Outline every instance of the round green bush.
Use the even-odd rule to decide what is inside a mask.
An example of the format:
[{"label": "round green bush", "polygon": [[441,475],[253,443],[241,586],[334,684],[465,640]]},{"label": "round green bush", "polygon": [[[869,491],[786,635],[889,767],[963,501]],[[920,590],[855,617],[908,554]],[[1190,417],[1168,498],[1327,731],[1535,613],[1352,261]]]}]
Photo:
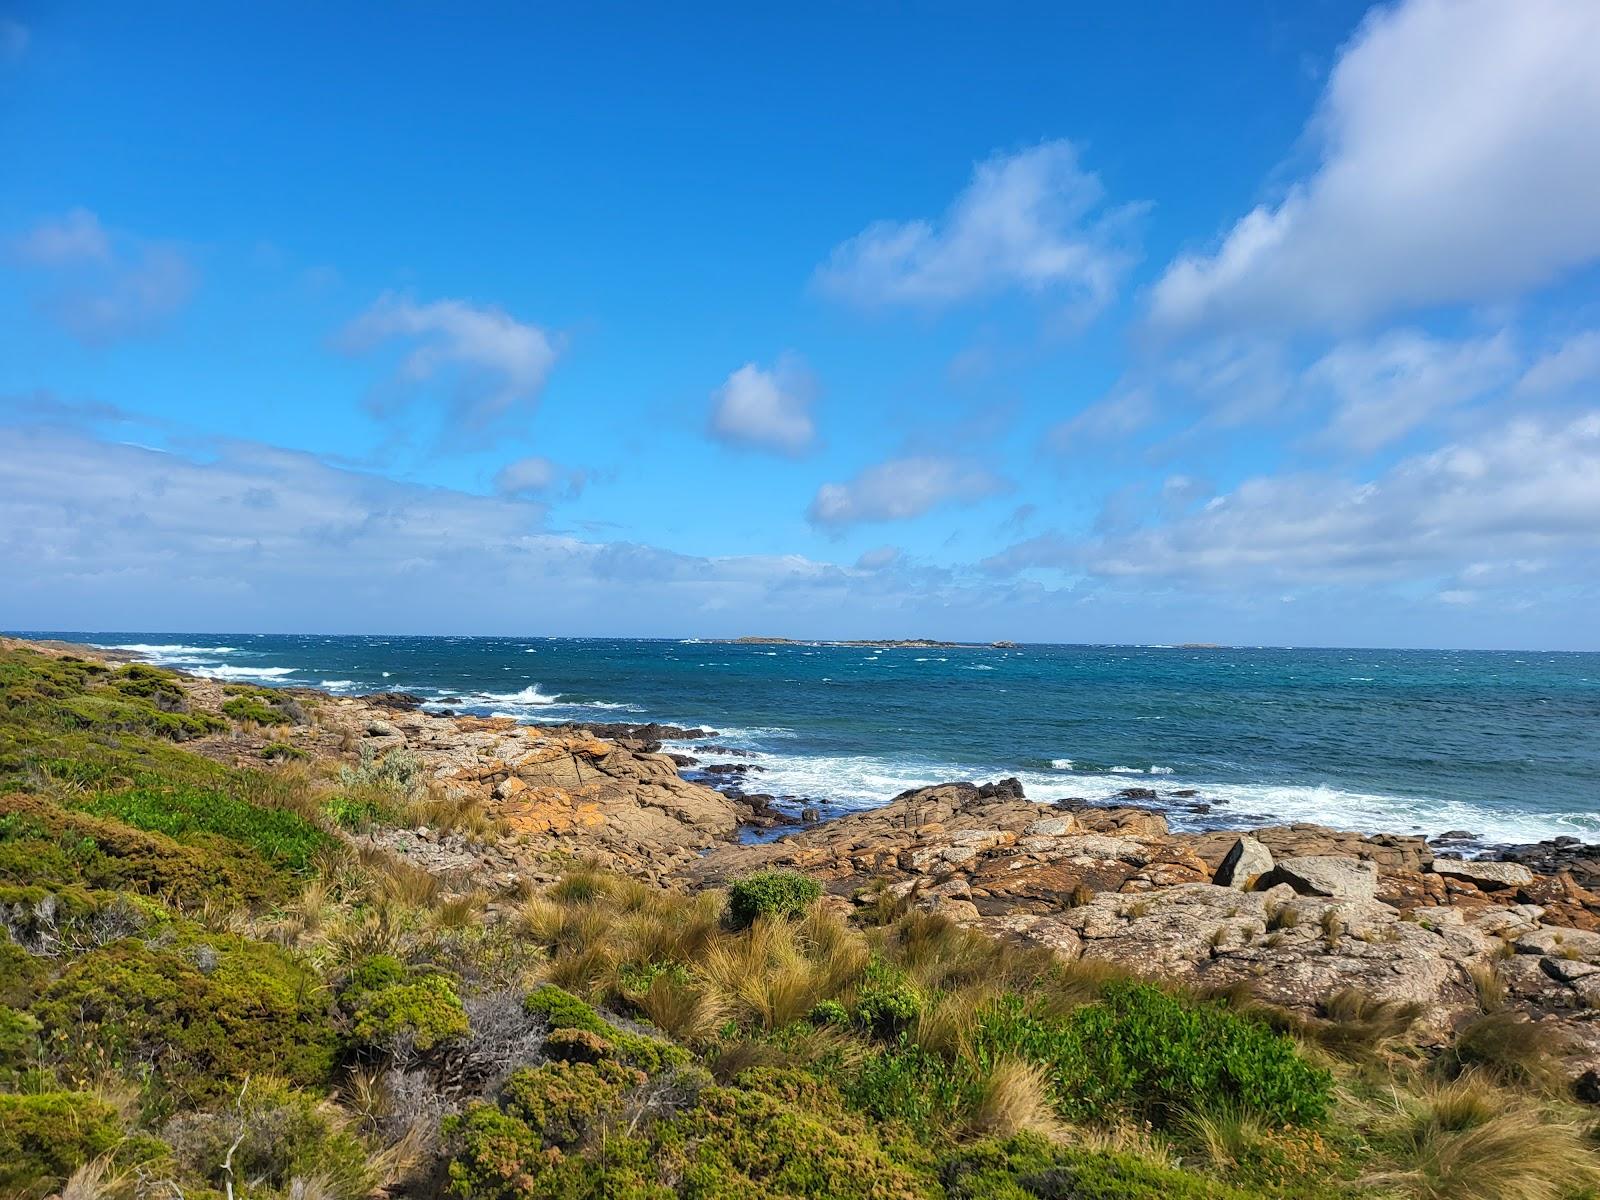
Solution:
[{"label": "round green bush", "polygon": [[760,917],[790,918],[804,914],[821,896],[821,884],[809,877],[794,871],[767,871],[753,874],[732,884],[729,890],[729,912],[733,924],[741,929]]}]

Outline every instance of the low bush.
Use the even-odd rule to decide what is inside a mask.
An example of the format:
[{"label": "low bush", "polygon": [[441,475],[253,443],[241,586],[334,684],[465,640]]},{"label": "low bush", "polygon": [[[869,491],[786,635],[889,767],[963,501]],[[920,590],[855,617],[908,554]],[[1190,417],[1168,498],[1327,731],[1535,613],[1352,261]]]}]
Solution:
[{"label": "low bush", "polygon": [[122,1137],[121,1122],[112,1106],[92,1095],[76,1092],[47,1092],[21,1095],[0,1093],[0,1193],[18,1192],[43,1183],[59,1183],[76,1168],[115,1147]]},{"label": "low bush", "polygon": [[341,1003],[351,1017],[352,1037],[360,1049],[396,1055],[416,1051],[426,1053],[466,1035],[470,1027],[467,1013],[452,981],[444,974],[411,972],[390,955],[377,955],[365,961],[352,975],[341,996]]},{"label": "low bush", "polygon": [[868,1030],[881,1038],[890,1038],[907,1029],[923,1010],[922,995],[906,976],[880,959],[875,959],[869,964],[859,991],[855,1008],[857,1020]]},{"label": "low bush", "polygon": [[275,866],[302,874],[309,869],[316,855],[332,845],[328,836],[305,818],[289,809],[259,806],[221,789],[148,784],[122,790],[98,793],[78,801],[76,806],[100,816],[112,817],[138,829],[161,833],[183,843],[208,845],[195,835],[216,835],[252,849]]},{"label": "low bush", "polygon": [[1325,1115],[1331,1102],[1331,1074],[1303,1060],[1292,1041],[1255,1019],[1211,1002],[1186,1000],[1145,983],[1112,983],[1099,1002],[1076,1009],[1064,1019],[1054,1020],[1033,1013],[1019,997],[1004,998],[987,1010],[974,1037],[976,1053],[987,1062],[1008,1054],[1049,1067],[1057,1110],[1067,1119],[1105,1121],[1130,1116],[1164,1126],[1199,1106],[1229,1104],[1277,1123],[1314,1123]]},{"label": "low bush", "polygon": [[597,1035],[612,1044],[620,1061],[651,1074],[689,1062],[691,1056],[683,1048],[662,1040],[622,1029],[606,1021],[593,1007],[562,989],[545,983],[528,996],[524,1007],[528,1014],[545,1020],[552,1029],[575,1029]]},{"label": "low bush", "polygon": [[250,723],[267,726],[289,724],[288,720],[278,708],[260,697],[252,695],[240,695],[231,698],[223,703],[221,710],[224,715],[237,722]]},{"label": "low bush", "polygon": [[22,884],[81,885],[93,889],[124,890],[158,897],[186,908],[197,907],[209,899],[224,898],[232,904],[255,904],[284,896],[289,882],[258,854],[228,838],[194,834],[184,843],[158,832],[137,829],[120,820],[62,808],[41,797],[16,794],[0,797],[0,880]]},{"label": "low bush", "polygon": [[223,1165],[232,1149],[233,1179],[252,1188],[288,1189],[294,1180],[317,1181],[322,1195],[335,1200],[358,1200],[370,1193],[376,1181],[367,1149],[334,1107],[272,1078],[251,1078],[232,1099],[208,1111],[181,1114],[169,1121],[163,1132],[177,1159],[196,1177],[219,1189],[227,1182]]},{"label": "low bush", "polygon": [[268,1067],[297,1086],[324,1083],[334,1065],[337,1039],[316,974],[275,946],[224,934],[190,932],[159,948],[131,939],[113,943],[74,960],[44,991],[31,1013],[41,1023],[44,1055],[71,1079],[89,1081],[109,1067],[124,1069],[144,1083],[150,1110],[164,1112],[230,1095],[245,1076]]},{"label": "low bush", "polygon": [[952,1151],[940,1161],[939,1173],[948,1200],[1228,1200],[1250,1200],[1245,1194],[1204,1178],[1126,1154],[1097,1152],[1053,1143],[1035,1134],[1020,1134],[1006,1139],[984,1142]]},{"label": "low bush", "polygon": [[738,929],[748,926],[759,917],[791,918],[803,915],[821,896],[821,887],[818,882],[800,873],[789,871],[769,871],[754,874],[736,882],[729,888],[729,911],[732,922]]}]

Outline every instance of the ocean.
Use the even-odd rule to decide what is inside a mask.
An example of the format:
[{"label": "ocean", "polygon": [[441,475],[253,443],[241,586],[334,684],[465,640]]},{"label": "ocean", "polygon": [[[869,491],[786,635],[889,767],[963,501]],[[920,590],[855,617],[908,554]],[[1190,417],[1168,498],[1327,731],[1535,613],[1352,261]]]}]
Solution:
[{"label": "ocean", "polygon": [[227,680],[318,687],[347,696],[374,690],[409,690],[460,712],[506,715],[525,722],[654,721],[716,729],[715,753],[690,743],[668,747],[703,759],[752,764],[745,790],[824,804],[833,812],[879,805],[905,789],[937,782],[1018,776],[1031,798],[1107,800],[1128,788],[1151,789],[1176,828],[1237,827],[1304,820],[1372,832],[1469,831],[1487,843],[1524,842],[1561,835],[1600,840],[1600,653],[1028,645],[1012,648],[883,648],[656,640],[60,632],[42,635],[143,651],[158,662]]}]

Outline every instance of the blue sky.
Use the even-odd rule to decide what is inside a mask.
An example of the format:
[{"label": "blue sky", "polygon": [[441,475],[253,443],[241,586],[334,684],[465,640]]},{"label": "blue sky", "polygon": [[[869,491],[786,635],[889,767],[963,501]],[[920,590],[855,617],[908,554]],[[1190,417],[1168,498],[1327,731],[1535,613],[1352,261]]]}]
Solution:
[{"label": "blue sky", "polygon": [[1406,0],[1393,5],[1269,2],[1223,6],[840,5],[764,14],[742,6],[599,6],[546,14],[521,6],[0,6],[0,552],[12,565],[0,627],[992,638],[1600,648],[1600,140],[1600,9],[1586,0]]}]

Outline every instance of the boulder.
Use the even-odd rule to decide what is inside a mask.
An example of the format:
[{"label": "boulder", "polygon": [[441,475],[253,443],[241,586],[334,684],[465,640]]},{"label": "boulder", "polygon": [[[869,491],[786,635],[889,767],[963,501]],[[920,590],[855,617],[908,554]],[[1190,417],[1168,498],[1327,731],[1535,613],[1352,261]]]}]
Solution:
[{"label": "boulder", "polygon": [[1270,851],[1253,837],[1240,836],[1226,854],[1215,875],[1214,882],[1218,885],[1243,891],[1252,887],[1256,881],[1270,873],[1274,867],[1274,861]]},{"label": "boulder", "polygon": [[1312,855],[1284,859],[1278,862],[1269,878],[1272,883],[1285,882],[1300,894],[1338,899],[1371,900],[1376,896],[1378,880],[1376,865],[1371,861],[1332,855]]},{"label": "boulder", "polygon": [[1431,867],[1435,873],[1450,878],[1470,881],[1483,890],[1492,891],[1525,886],[1534,883],[1534,874],[1528,867],[1517,863],[1480,860],[1465,860],[1435,859]]}]

